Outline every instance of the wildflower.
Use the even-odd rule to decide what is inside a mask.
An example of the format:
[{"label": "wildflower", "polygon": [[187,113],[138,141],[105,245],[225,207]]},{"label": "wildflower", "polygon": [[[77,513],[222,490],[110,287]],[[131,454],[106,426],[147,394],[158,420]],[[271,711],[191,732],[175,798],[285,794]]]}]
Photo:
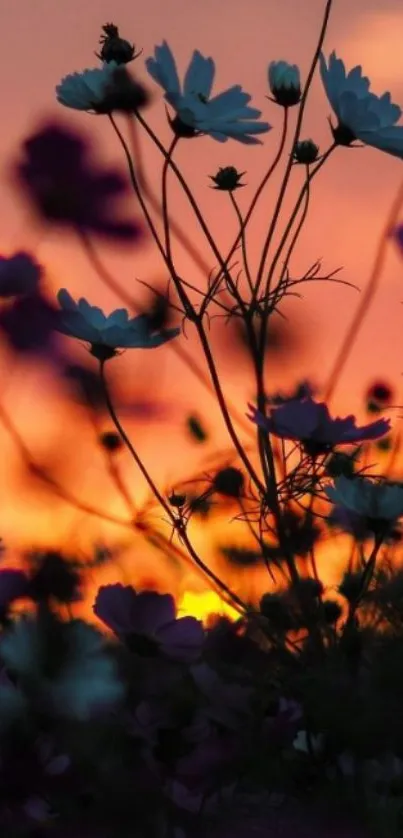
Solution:
[{"label": "wildflower", "polygon": [[292,399],[271,410],[270,416],[266,417],[250,403],[248,406],[251,412],[247,417],[265,431],[281,438],[302,442],[311,454],[329,451],[335,445],[352,443],[380,438],[390,430],[390,420],[380,419],[367,425],[358,427],[355,418],[352,414],[344,418],[331,418],[326,404],[321,402],[315,402],[309,395],[300,399]]},{"label": "wildflower", "polygon": [[263,133],[271,129],[267,123],[257,122],[262,112],[248,106],[251,96],[243,91],[240,85],[236,85],[224,92],[210,99],[215,72],[215,64],[212,58],[206,58],[198,50],[194,51],[182,88],[179,79],[174,57],[168,44],[164,41],[162,45],[156,47],[154,56],[147,59],[145,63],[149,74],[165,90],[164,98],[176,110],[177,118],[170,123],[179,136],[193,137],[202,134],[207,134],[220,142],[226,142],[230,137],[245,144],[255,144],[261,142],[252,135]]},{"label": "wildflower", "polygon": [[386,481],[382,482],[374,482],[367,478],[358,476],[351,480],[342,475],[335,480],[334,486],[327,487],[325,491],[330,500],[368,519],[375,519],[389,522],[394,521],[403,515],[403,485]]},{"label": "wildflower", "polygon": [[85,721],[97,710],[111,706],[123,697],[123,687],[118,679],[113,660],[105,653],[102,636],[90,626],[78,619],[64,624],[48,612],[40,618],[29,616],[20,618],[9,630],[2,634],[0,641],[0,655],[6,666],[12,673],[19,692],[44,710],[49,710],[54,715]]},{"label": "wildflower", "polygon": [[0,298],[3,298],[26,294],[30,294],[35,292],[42,274],[42,267],[27,253],[20,251],[9,257],[0,256]]},{"label": "wildflower", "polygon": [[114,356],[118,347],[147,349],[157,347],[179,334],[180,329],[173,329],[154,334],[150,331],[147,318],[142,315],[132,318],[128,318],[128,312],[124,309],[119,309],[106,316],[99,308],[91,306],[83,297],[76,304],[66,289],[61,289],[57,296],[61,309],[61,319],[56,329],[64,334],[86,341],[91,344],[91,353],[100,360],[106,360]]},{"label": "wildflower", "polygon": [[58,320],[58,311],[39,290],[35,293],[19,297],[13,300],[12,304],[0,309],[0,331],[7,342],[14,351],[21,353],[31,353],[41,355],[48,352],[53,343],[54,335]]},{"label": "wildflower", "polygon": [[274,61],[270,63],[268,71],[268,77],[270,89],[276,103],[286,108],[293,106],[299,103],[301,96],[301,89],[299,68],[295,65],[292,65],[285,61]]},{"label": "wildflower", "polygon": [[56,88],[56,97],[58,102],[66,107],[96,114],[107,114],[118,111],[134,112],[147,104],[149,97],[144,87],[130,76],[122,62],[112,60],[98,68],[86,69],[79,73],[75,72],[64,77]]},{"label": "wildflower", "polygon": [[111,23],[108,23],[102,26],[103,34],[100,38],[101,50],[100,54],[95,54],[102,62],[109,63],[114,62],[118,65],[129,63],[140,56],[141,52],[136,53],[134,45],[129,43],[127,40],[120,37],[118,27]]},{"label": "wildflower", "polygon": [[160,654],[172,660],[190,662],[199,657],[204,638],[204,631],[201,623],[193,617],[176,618],[176,609],[173,597],[169,594],[160,594],[152,591],[136,592],[132,587],[118,584],[100,587],[93,608],[94,613],[120,638],[128,641],[132,650],[150,657]]},{"label": "wildflower", "polygon": [[78,133],[54,123],[49,123],[24,141],[22,158],[15,164],[14,171],[18,184],[25,190],[27,197],[40,217],[46,222],[97,234],[120,241],[134,241],[140,237],[141,230],[138,224],[132,221],[116,218],[114,202],[129,191],[128,179],[114,170],[100,170],[88,163],[93,153],[91,146]]},{"label": "wildflower", "polygon": [[379,97],[370,92],[370,80],[363,76],[361,66],[354,67],[347,75],[344,63],[332,52],[327,66],[323,53],[320,57],[320,69],[322,79],[328,99],[338,120],[338,125],[332,131],[336,144],[350,146],[356,139],[364,143],[401,158],[403,157],[403,126],[395,124],[401,115],[401,108],[391,102],[391,96],[388,92]]},{"label": "wildflower", "polygon": [[209,176],[216,185],[212,188],[231,192],[238,188],[245,186],[246,185],[239,182],[245,172],[239,174],[234,166],[228,166],[223,168],[221,166],[215,176]]},{"label": "wildflower", "polygon": [[300,164],[309,165],[315,162],[318,159],[319,147],[310,139],[302,141],[298,141],[295,145],[293,153],[294,162]]}]

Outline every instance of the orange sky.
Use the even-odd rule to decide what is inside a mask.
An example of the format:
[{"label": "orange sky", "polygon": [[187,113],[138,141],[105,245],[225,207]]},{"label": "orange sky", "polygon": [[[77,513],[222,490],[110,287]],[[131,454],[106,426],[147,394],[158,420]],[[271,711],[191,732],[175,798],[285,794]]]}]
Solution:
[{"label": "orange sky", "polygon": [[[195,47],[216,60],[216,91],[240,82],[273,127],[260,147],[246,147],[231,141],[222,146],[207,137],[182,144],[177,158],[223,250],[232,242],[235,230],[232,214],[224,196],[209,189],[207,176],[226,164],[248,171],[245,180],[252,187],[238,192],[241,207],[248,206],[250,196],[277,147],[282,112],[266,100],[268,61],[282,58],[298,63],[305,77],[319,28],[325,0],[264,0],[196,3],[192,0],[147,0],[147,4],[126,0],[89,0],[84,4],[79,0],[3,0],[0,9],[2,88],[0,247],[5,255],[18,248],[32,248],[47,270],[46,287],[56,292],[62,285],[109,310],[119,302],[101,286],[72,237],[36,230],[27,219],[26,207],[7,182],[7,165],[22,138],[44,117],[57,116],[85,131],[96,141],[101,160],[124,162],[106,119],[68,111],[55,103],[54,87],[65,74],[98,64],[94,56],[101,25],[111,19],[142,52],[135,71],[146,81],[143,61],[164,38],[169,41],[182,72]],[[302,237],[293,269],[302,272],[320,256],[327,271],[344,265],[343,278],[363,288],[367,282],[380,230],[403,173],[402,162],[372,149],[338,150],[318,177],[313,190],[310,218]],[[93,445],[93,432],[82,410],[69,404],[46,370],[33,366],[25,370],[5,352],[0,355],[2,402],[36,456],[58,460],[61,477],[84,499],[101,501],[112,514],[127,515],[104,473],[102,458]],[[169,411],[170,424],[129,424],[142,454],[160,485],[171,484],[202,462],[182,433],[184,416],[195,409],[205,412],[215,433],[209,450],[229,444],[210,398],[169,351],[162,348],[153,353],[130,353],[112,363],[119,383],[135,393],[157,394]],[[390,88],[394,101],[403,105],[402,6],[399,0],[335,0],[324,51],[335,49],[349,66],[361,62],[377,94]],[[76,549],[87,550],[94,538],[110,533],[110,528],[44,496],[35,482],[27,485],[15,448],[0,428],[2,455],[0,470],[0,531],[11,548],[56,534],[70,539]],[[360,409],[361,394],[368,382],[389,370],[390,379],[400,386],[403,264],[392,246],[379,290],[333,403],[344,413]],[[272,387],[308,375],[318,382],[325,381],[360,295],[339,285],[307,286],[303,298],[289,308],[290,323],[304,333],[304,350],[273,369]],[[100,246],[98,251],[121,284],[142,298],[134,277],[149,281],[165,276],[151,244],[133,252]],[[330,109],[317,79],[306,112],[303,136],[314,138],[324,151],[330,140],[327,119]],[[229,364],[222,350],[219,354],[228,394],[235,398],[241,413],[253,390],[245,365]],[[267,225],[277,181],[273,181],[260,204],[249,242],[252,253]],[[159,90],[150,80],[156,98],[148,116],[165,144],[170,136]],[[124,468],[137,501],[145,498],[144,487],[129,462]],[[152,182],[158,190],[157,156],[145,151],[153,172]],[[181,198],[177,217],[189,228],[189,214]],[[150,563],[147,552],[142,552],[141,573],[148,574]],[[194,276],[193,265],[183,256],[180,269]],[[199,234],[195,236],[206,257],[215,265]],[[195,536],[206,549],[204,532]],[[180,337],[195,352],[195,344]],[[297,186],[302,173],[294,173]],[[76,346],[77,358],[85,352]]]}]

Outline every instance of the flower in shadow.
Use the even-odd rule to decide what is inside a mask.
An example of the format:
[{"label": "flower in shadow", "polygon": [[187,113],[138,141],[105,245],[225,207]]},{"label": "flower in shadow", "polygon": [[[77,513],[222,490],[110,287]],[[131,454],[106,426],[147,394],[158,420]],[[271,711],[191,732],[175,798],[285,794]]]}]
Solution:
[{"label": "flower in shadow", "polygon": [[25,140],[20,158],[13,166],[14,180],[23,191],[39,217],[45,222],[90,233],[121,242],[135,242],[143,235],[138,222],[127,219],[121,220],[116,217],[116,201],[129,193],[129,183],[121,173],[115,170],[103,170],[90,163],[94,150],[79,133],[66,128],[57,122],[50,122]]},{"label": "flower in shadow", "polygon": [[132,587],[118,584],[100,587],[93,608],[94,614],[119,637],[127,643],[133,651],[146,657],[164,656],[173,661],[189,663],[199,658],[204,641],[204,632],[202,624],[193,617],[177,618],[174,598],[169,594],[160,594],[152,591],[136,592]]}]

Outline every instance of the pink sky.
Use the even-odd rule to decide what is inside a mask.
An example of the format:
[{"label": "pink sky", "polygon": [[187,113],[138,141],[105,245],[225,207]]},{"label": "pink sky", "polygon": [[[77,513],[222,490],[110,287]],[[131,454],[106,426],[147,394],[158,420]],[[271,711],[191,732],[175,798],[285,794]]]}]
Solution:
[{"label": "pink sky", "polygon": [[[28,223],[26,208],[7,182],[7,164],[24,136],[44,117],[57,116],[89,133],[96,142],[101,160],[124,162],[107,120],[65,110],[55,102],[54,87],[65,74],[98,65],[94,55],[102,24],[112,20],[143,54],[135,65],[136,74],[148,81],[143,61],[164,38],[169,42],[182,73],[195,47],[216,60],[215,92],[239,82],[253,97],[253,102],[273,126],[262,146],[249,148],[231,141],[223,146],[206,137],[182,145],[177,158],[222,248],[234,238],[233,217],[224,196],[208,189],[208,176],[225,164],[248,170],[245,179],[251,188],[238,193],[243,208],[276,151],[282,112],[266,100],[268,63],[275,58],[298,63],[305,78],[320,26],[325,0],[264,0],[196,3],[192,0],[147,0],[146,4],[118,0],[57,0],[3,0],[0,7],[1,54],[3,86],[0,143],[2,188],[0,248],[7,254],[18,248],[32,248],[46,268],[48,287],[56,292],[61,285],[110,310],[119,301],[101,287],[73,239],[54,232],[40,234]],[[310,215],[293,266],[301,273],[320,256],[327,271],[344,265],[342,278],[365,288],[383,222],[403,175],[402,162],[372,149],[350,150],[339,149],[318,177],[313,190]],[[403,10],[399,0],[335,0],[325,45],[325,54],[335,49],[349,67],[361,62],[376,94],[390,89],[394,101],[403,105],[403,59],[401,49]],[[387,370],[398,387],[402,370],[403,264],[392,246],[379,290],[336,395],[335,404],[348,413],[360,407],[361,392],[372,378],[384,375]],[[292,303],[289,316],[305,333],[307,344],[300,357],[273,372],[273,386],[302,375],[325,381],[359,300],[359,294],[342,286],[307,286],[303,300]],[[200,388],[189,389],[189,373],[162,350],[157,361],[122,358],[115,362],[121,382],[140,377],[174,409],[168,454],[161,442],[161,426],[157,429],[159,462],[155,461],[156,437],[139,430],[143,458],[154,459],[158,478],[165,481],[177,478],[178,445],[183,456],[184,477],[193,452],[181,439],[181,415],[198,400],[211,413],[211,400]],[[3,404],[11,411],[24,436],[37,451],[51,440],[54,449],[74,443],[78,413],[67,414],[45,372],[31,369],[23,375],[6,354],[0,360],[3,383]],[[165,274],[150,244],[132,254],[101,246],[99,252],[122,284],[135,293],[134,276],[150,281]],[[312,137],[324,151],[331,139],[327,121],[330,110],[320,83],[316,78],[305,117],[303,137]],[[21,511],[14,493],[22,490],[13,472],[19,458],[3,437],[8,465],[2,465],[6,489],[0,523],[9,538]],[[101,467],[86,451],[85,430],[66,471],[85,493],[86,484]],[[273,182],[259,205],[250,243],[252,253],[267,225],[278,180]],[[166,145],[170,137],[159,88],[148,80],[156,98],[147,115]],[[238,398],[240,412],[252,390],[247,378],[226,369],[228,392]],[[52,509],[45,510],[35,506],[35,524],[43,534],[54,524]],[[189,228],[189,213],[181,198],[177,216]],[[226,433],[218,426],[215,440],[227,445]],[[214,262],[199,235],[195,238],[214,267]],[[185,257],[182,270],[194,271]],[[296,171],[293,182],[298,186],[302,175]],[[149,157],[156,173],[157,156]],[[65,525],[75,527],[74,515]],[[157,173],[151,180],[158,189]]]}]

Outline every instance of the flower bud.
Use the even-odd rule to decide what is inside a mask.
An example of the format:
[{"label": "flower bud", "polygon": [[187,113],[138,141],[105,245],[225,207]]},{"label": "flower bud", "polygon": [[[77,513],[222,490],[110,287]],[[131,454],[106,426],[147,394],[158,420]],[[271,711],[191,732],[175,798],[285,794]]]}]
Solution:
[{"label": "flower bud", "polygon": [[350,604],[354,604],[361,595],[363,582],[362,577],[362,572],[346,572],[339,587],[339,592]]},{"label": "flower bud", "polygon": [[322,604],[324,619],[329,625],[333,625],[337,622],[340,617],[342,613],[342,609],[338,602],[334,600],[325,600]]},{"label": "flower bud", "polygon": [[228,497],[240,498],[244,485],[244,477],[242,473],[239,469],[232,467],[227,467],[217,472],[213,481],[213,490]]},{"label": "flower bud", "polygon": [[268,77],[270,89],[277,104],[287,108],[295,105],[299,103],[301,97],[300,74],[297,66],[284,61],[274,61],[269,64]]},{"label": "flower bud", "polygon": [[281,595],[277,594],[265,593],[260,601],[260,612],[268,621],[273,628],[281,632],[288,632],[295,627],[295,620],[289,606]]},{"label": "flower bud", "polygon": [[186,493],[177,493],[173,492],[169,495],[168,500],[169,504],[175,508],[179,509],[185,505],[186,499]]},{"label": "flower bud", "polygon": [[218,189],[222,191],[227,191],[231,192],[238,188],[245,186],[246,185],[239,182],[245,172],[239,174],[234,166],[228,166],[223,168],[221,166],[215,176],[209,176],[216,185],[212,188]]},{"label": "flower bud", "polygon": [[102,433],[99,439],[100,443],[103,448],[111,453],[115,452],[121,448],[123,444],[120,436],[116,432],[112,431],[107,431]]},{"label": "flower bud", "polygon": [[315,162],[318,159],[319,147],[310,139],[302,141],[298,141],[295,145],[293,154],[294,162],[300,164],[309,165]]},{"label": "flower bud", "polygon": [[118,27],[110,22],[102,27],[104,33],[100,39],[101,49],[100,54],[96,54],[99,59],[105,63],[109,63],[113,61],[119,64],[126,64],[138,57],[140,53],[135,54],[135,47],[126,40],[120,37]]}]

